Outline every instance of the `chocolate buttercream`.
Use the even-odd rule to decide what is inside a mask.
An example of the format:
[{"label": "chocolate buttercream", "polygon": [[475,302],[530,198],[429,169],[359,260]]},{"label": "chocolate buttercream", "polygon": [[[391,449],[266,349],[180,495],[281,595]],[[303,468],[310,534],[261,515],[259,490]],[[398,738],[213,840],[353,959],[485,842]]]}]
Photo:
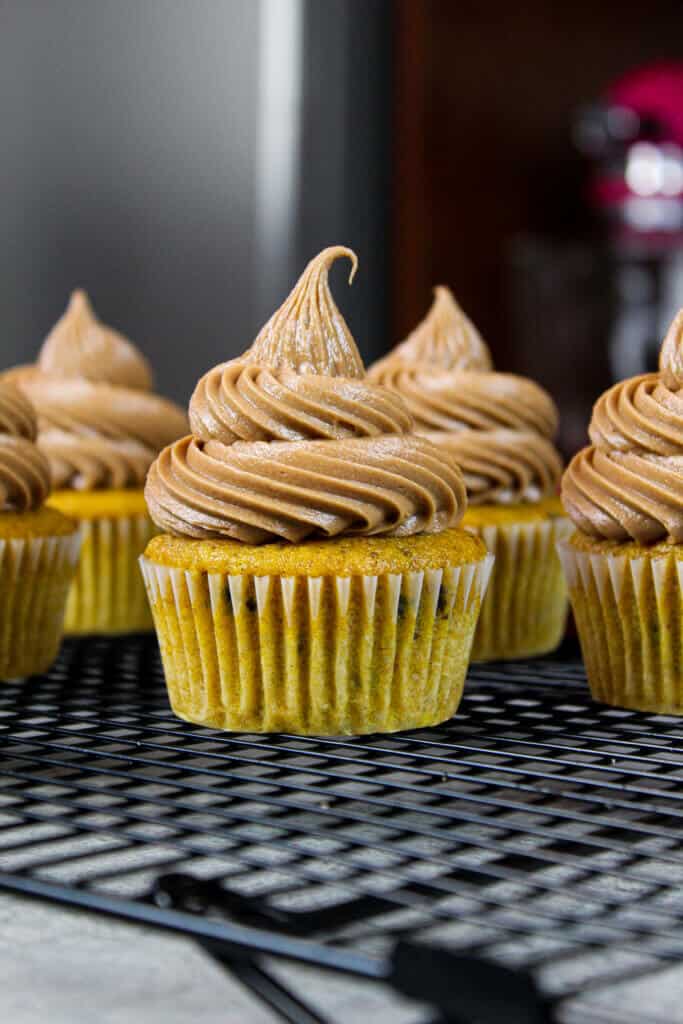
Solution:
[{"label": "chocolate buttercream", "polygon": [[416,430],[454,432],[465,430],[516,430],[552,439],[557,429],[558,417],[556,407],[547,392],[528,378],[506,373],[460,371],[456,372],[443,371],[421,364],[411,366],[387,360],[383,367],[376,367],[371,370],[370,378],[401,395],[414,419]]},{"label": "chocolate buttercream", "polygon": [[242,358],[217,366],[201,379],[189,404],[192,433],[164,450],[150,469],[145,492],[150,513],[159,527],[177,535],[199,538],[231,538],[254,544],[277,540],[296,542],[312,537],[330,537],[348,534],[396,536],[441,530],[459,523],[466,505],[465,485],[455,463],[426,440],[409,434],[413,421],[400,398],[364,378],[362,358],[329,290],[328,271],[333,260],[346,255],[356,267],[355,253],[341,246],[328,248],[311,261],[291,293]]},{"label": "chocolate buttercream", "polygon": [[332,296],[328,280],[329,267],[337,258],[346,257],[351,261],[350,285],[357,269],[357,255],[351,250],[342,246],[333,246],[324,250],[308,264],[292,292],[261,330],[244,358],[248,360],[274,369],[289,368],[300,374],[311,374],[352,378],[365,377],[365,368],[351,333]]},{"label": "chocolate buttercream", "polygon": [[30,402],[10,382],[0,382],[0,512],[25,512],[39,508],[50,493],[50,469],[46,458],[38,449],[35,443],[37,432],[37,420]]},{"label": "chocolate buttercream", "polygon": [[50,461],[54,487],[83,490],[138,487],[143,485],[148,468],[160,449],[187,431],[187,420],[181,409],[173,403],[150,393],[152,378],[148,363],[129,341],[97,320],[83,292],[75,292],[64,315],[47,337],[35,366],[17,368],[4,376],[19,385],[38,411],[38,445]]},{"label": "chocolate buttercream", "polygon": [[455,456],[463,470],[470,500],[473,504],[531,502],[556,493],[562,470],[561,458],[552,443],[558,424],[558,412],[549,394],[535,382],[515,374],[493,372],[489,350],[474,327],[465,316],[448,289],[442,286],[435,289],[436,299],[427,317],[405,341],[370,369],[369,378],[402,396],[415,422],[415,430]]},{"label": "chocolate buttercream", "polygon": [[469,505],[496,504],[505,505],[538,501],[555,492],[562,473],[562,461],[552,442],[536,433],[514,430],[466,430],[458,433],[425,435],[451,454],[464,475]]},{"label": "chocolate buttercream", "polygon": [[37,363],[39,369],[46,374],[67,378],[74,377],[121,387],[149,391],[152,386],[152,372],[149,363],[135,347],[118,332],[102,324],[96,316],[85,292],[79,289],[72,293],[67,309],[54,326],[44,341]]},{"label": "chocolate buttercream", "polygon": [[562,484],[563,503],[578,529],[592,536],[619,541],[633,540],[645,544],[668,540],[674,543],[683,543],[683,313],[681,309],[670,327],[661,349],[659,372],[633,377],[615,385],[600,397],[594,408],[589,431],[591,444],[576,455],[565,472]]},{"label": "chocolate buttercream", "polygon": [[236,360],[213,368],[198,383],[190,404],[190,425],[195,436],[203,441],[218,440],[225,444],[241,441],[303,440],[318,438],[336,439],[408,432],[411,427],[411,417],[399,397],[365,380],[297,373],[289,369],[276,369],[243,360]]},{"label": "chocolate buttercream", "polygon": [[486,371],[493,368],[489,349],[477,329],[458,304],[449,288],[439,285],[434,288],[433,303],[424,320],[383,360],[375,364],[374,370],[388,363],[405,362],[410,366],[416,363],[425,363],[431,367],[446,370],[477,370]]}]

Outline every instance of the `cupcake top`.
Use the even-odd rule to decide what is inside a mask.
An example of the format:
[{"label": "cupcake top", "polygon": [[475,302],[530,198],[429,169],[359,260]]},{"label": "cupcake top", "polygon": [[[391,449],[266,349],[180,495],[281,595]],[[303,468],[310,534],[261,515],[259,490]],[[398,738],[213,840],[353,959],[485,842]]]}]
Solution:
[{"label": "cupcake top", "polygon": [[433,369],[487,371],[492,370],[493,365],[489,349],[477,329],[458,304],[449,288],[438,284],[434,289],[434,298],[431,307],[423,321],[386,357],[372,367],[376,371],[386,364],[396,367],[397,363],[404,362],[409,366],[422,362]]},{"label": "cupcake top", "polygon": [[150,514],[159,527],[172,534],[193,538],[234,539],[251,544],[353,535],[402,535],[435,532],[458,524],[466,506],[465,486],[456,464],[427,441],[411,434],[412,419],[401,398],[367,379],[357,346],[329,290],[328,269],[338,257],[350,258],[354,272],[358,261],[353,251],[337,245],[324,250],[310,262],[289,296],[241,358],[215,366],[199,381],[189,405],[191,434],[166,448],[151,467],[145,491]]},{"label": "cupcake top", "polygon": [[15,382],[31,400],[38,412],[38,445],[48,458],[55,487],[79,490],[142,487],[150,464],[162,447],[186,431],[188,423],[182,410],[173,403],[150,393],[153,378],[148,362],[134,346],[117,332],[101,324],[95,315],[84,292],[75,291],[67,309],[45,340],[35,366],[15,368],[4,375],[5,379]]},{"label": "cupcake top", "polygon": [[576,455],[565,472],[562,483],[562,499],[568,514],[582,532],[597,538],[650,544],[665,541],[683,544],[683,313],[681,309],[671,325],[661,348],[658,372],[637,376],[616,384],[603,394],[595,404],[589,429],[591,444]]},{"label": "cupcake top", "polygon": [[552,442],[558,426],[558,412],[548,393],[533,381],[515,374],[493,372],[489,349],[446,287],[437,286],[432,307],[423,322],[394,351],[370,368],[369,377],[401,395],[414,418],[416,430],[453,454],[464,473],[470,504],[507,504],[536,501],[555,493],[563,470],[560,457]]},{"label": "cupcake top", "polygon": [[48,462],[35,443],[38,429],[35,411],[26,397],[10,383],[0,381],[0,512],[26,512],[38,509],[50,493],[50,472]]}]

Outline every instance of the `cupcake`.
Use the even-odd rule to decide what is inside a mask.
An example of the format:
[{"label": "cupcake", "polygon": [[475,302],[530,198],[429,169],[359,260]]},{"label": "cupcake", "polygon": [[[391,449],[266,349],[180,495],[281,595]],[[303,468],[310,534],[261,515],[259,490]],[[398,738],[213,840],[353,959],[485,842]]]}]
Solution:
[{"label": "cupcake", "polygon": [[0,679],[7,680],[45,671],[55,658],[62,637],[65,606],[78,559],[79,539],[77,523],[55,510],[43,505],[50,492],[50,472],[47,459],[36,446],[37,420],[30,402],[12,384],[0,382],[0,571],[3,577],[0,592]]},{"label": "cupcake", "polygon": [[191,434],[165,449],[151,467],[144,493],[153,519],[164,533],[152,539],[141,562],[152,606],[172,708],[183,719],[227,730],[330,735],[406,729],[436,724],[452,716],[460,701],[473,635],[492,560],[481,540],[456,528],[467,504],[464,482],[454,460],[411,432],[412,420],[401,398],[368,381],[356,345],[329,291],[328,268],[337,257],[349,257],[355,271],[356,255],[345,247],[331,247],[312,260],[292,292],[241,358],[217,366],[200,380],[190,402]]},{"label": "cupcake", "polygon": [[154,628],[137,561],[155,530],[144,503],[143,486],[148,468],[160,449],[187,431],[187,418],[176,405],[150,393],[153,378],[147,361],[129,341],[97,320],[84,293],[76,290],[67,309],[44,342],[36,366],[15,368],[4,376],[21,387],[38,412],[38,446],[48,459],[55,489],[49,505],[79,520],[82,537],[81,559],[67,605],[65,628],[68,633],[126,633]]},{"label": "cupcake", "polygon": [[564,633],[567,608],[566,589],[554,545],[569,530],[557,495],[562,469],[561,459],[552,441],[558,425],[557,409],[549,395],[533,381],[517,375],[493,372],[491,357],[486,344],[446,287],[438,286],[430,312],[404,342],[370,369],[369,378],[402,396],[414,419],[415,430],[457,460],[466,481],[469,507],[461,525],[482,538],[495,557],[495,565],[478,624],[471,658],[477,661],[538,655],[556,649]]},{"label": "cupcake", "polygon": [[562,485],[563,502],[577,531],[559,545],[592,694],[596,700],[621,707],[683,715],[683,309],[672,323],[661,350],[659,372],[633,377],[609,389],[595,404],[589,430],[591,444],[576,455],[565,472]]}]

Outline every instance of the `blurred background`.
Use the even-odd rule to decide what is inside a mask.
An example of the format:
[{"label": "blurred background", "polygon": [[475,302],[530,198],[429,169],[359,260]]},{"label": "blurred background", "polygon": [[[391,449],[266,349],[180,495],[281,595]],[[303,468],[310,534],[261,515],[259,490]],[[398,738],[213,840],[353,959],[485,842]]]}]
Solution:
[{"label": "blurred background", "polygon": [[683,297],[683,11],[679,0],[651,0],[647,5],[577,0],[570,4],[416,0],[17,0],[0,0],[0,115],[3,133],[0,214],[5,252],[0,283],[3,366],[31,359],[75,286],[86,287],[101,318],[125,332],[151,357],[161,390],[184,402],[203,370],[244,350],[316,250],[335,241],[352,245],[360,256],[360,272],[349,291],[343,266],[333,270],[336,295],[368,362],[406,334],[428,308],[433,283],[447,283],[485,335],[499,369],[531,374],[553,392],[563,412],[561,443],[567,454],[584,442],[591,403],[610,380],[653,367],[660,338]]}]

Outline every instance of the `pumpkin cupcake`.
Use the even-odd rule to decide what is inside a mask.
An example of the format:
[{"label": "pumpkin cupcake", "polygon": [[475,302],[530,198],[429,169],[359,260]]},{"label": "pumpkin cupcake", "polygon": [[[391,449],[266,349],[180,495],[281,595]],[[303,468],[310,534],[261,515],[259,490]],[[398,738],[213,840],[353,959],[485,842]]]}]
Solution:
[{"label": "pumpkin cupcake", "polygon": [[171,704],[181,718],[227,730],[336,734],[399,730],[435,724],[452,716],[460,701],[472,640],[491,562],[482,541],[456,528],[467,504],[464,483],[456,464],[427,441],[411,434],[412,420],[401,398],[368,381],[356,345],[328,289],[328,268],[343,255],[357,265],[353,251],[332,246],[311,261],[293,291],[242,358],[218,366],[200,379],[189,406],[192,434],[164,450],[150,469],[145,492],[151,516],[164,533],[151,541],[141,562],[157,629]]},{"label": "pumpkin cupcake", "polygon": [[589,430],[591,445],[577,454],[567,468],[562,483],[562,500],[577,531],[559,545],[593,698],[620,707],[683,715],[683,309],[672,323],[661,350],[659,372],[633,377],[609,389],[595,404]]},{"label": "pumpkin cupcake", "polygon": [[78,572],[68,599],[65,627],[67,633],[123,633],[152,629],[153,625],[137,561],[155,530],[147,513],[142,490],[148,468],[160,449],[187,431],[186,415],[174,404],[150,393],[153,375],[145,358],[129,341],[97,320],[84,293],[75,291],[67,309],[44,342],[35,366],[16,368],[4,375],[21,387],[38,412],[38,446],[48,459],[55,489],[49,505],[79,520],[83,543]]},{"label": "pumpkin cupcake", "polygon": [[12,384],[0,382],[0,571],[3,577],[0,592],[0,679],[6,680],[45,671],[56,657],[62,635],[65,605],[78,558],[79,540],[77,523],[43,504],[50,491],[50,474],[48,461],[36,446],[37,422],[35,413],[29,401]]},{"label": "pumpkin cupcake", "polygon": [[557,647],[564,633],[567,608],[566,590],[554,544],[568,529],[557,494],[563,465],[552,440],[558,425],[557,409],[549,395],[535,382],[517,375],[493,372],[491,354],[478,331],[460,308],[448,288],[439,285],[430,312],[406,340],[370,369],[369,378],[401,395],[415,420],[415,430],[454,457],[462,470],[467,487],[469,507],[461,525],[481,537],[495,556],[495,565],[478,624],[472,654],[473,661],[524,657],[545,653]]}]

